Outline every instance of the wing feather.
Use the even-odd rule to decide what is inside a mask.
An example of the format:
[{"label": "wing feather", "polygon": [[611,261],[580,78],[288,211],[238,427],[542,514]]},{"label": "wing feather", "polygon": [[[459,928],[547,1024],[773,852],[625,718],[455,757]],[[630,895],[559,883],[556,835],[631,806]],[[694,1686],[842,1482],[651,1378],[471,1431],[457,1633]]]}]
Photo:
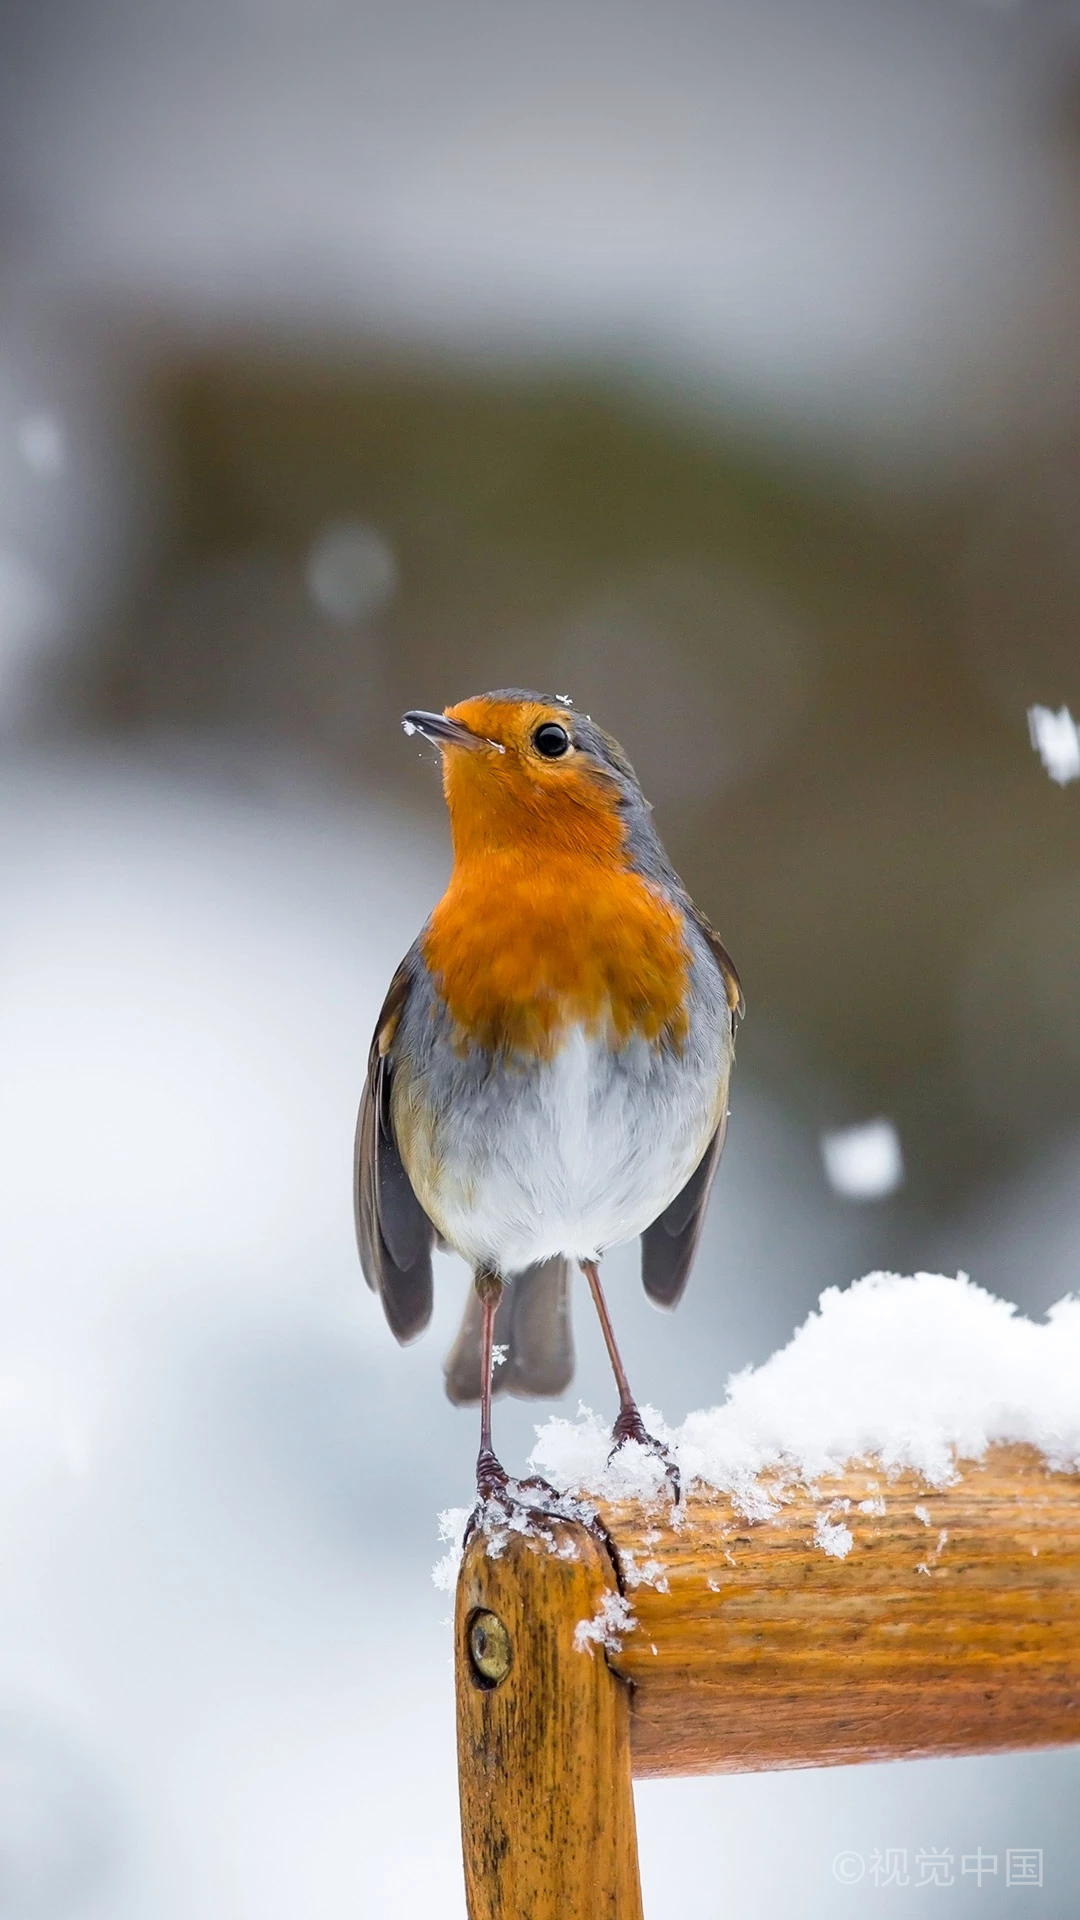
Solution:
[{"label": "wing feather", "polygon": [[709,946],[724,981],[731,1018],[733,1033],[737,1021],[745,1014],[745,1000],[738,972],[720,937],[702,912],[690,901],[688,905],[690,914]]},{"label": "wing feather", "polygon": [[642,1279],[646,1293],[657,1305],[673,1309],[682,1295],[692,1266],[700,1236],[711,1186],[720,1160],[727,1128],[726,1112],[697,1168],[678,1195],[642,1235]]},{"label": "wing feather", "polygon": [[[647,1294],[657,1305],[674,1308],[685,1289],[701,1233],[709,1195],[723,1149],[727,1126],[726,1095],[725,1111],[698,1166],[678,1195],[642,1236],[642,1279]],[[686,908],[707,943],[724,983],[733,1040],[737,1024],[746,1010],[739,974],[721,939],[700,910],[687,895]]]},{"label": "wing feather", "polygon": [[393,1067],[392,1046],[410,989],[412,952],[396,971],[381,1012],[369,1054],[368,1068],[357,1124],[354,1169],[354,1196],[357,1239],[362,1268],[369,1286],[379,1293],[390,1328],[403,1345],[418,1335],[430,1320],[433,1297],[431,1254],[436,1232],[414,1193],[394,1135],[391,1099]]}]

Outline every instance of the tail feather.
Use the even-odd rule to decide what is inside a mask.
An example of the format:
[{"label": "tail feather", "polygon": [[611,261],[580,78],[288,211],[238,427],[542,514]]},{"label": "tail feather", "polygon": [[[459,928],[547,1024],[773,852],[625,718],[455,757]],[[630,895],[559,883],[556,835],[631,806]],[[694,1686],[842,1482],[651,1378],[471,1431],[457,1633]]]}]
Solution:
[{"label": "tail feather", "polygon": [[[558,1397],[572,1379],[574,1364],[567,1261],[560,1257],[531,1267],[508,1282],[496,1313],[494,1337],[496,1345],[506,1347],[506,1359],[494,1369],[493,1394],[509,1393],[515,1397]],[[480,1365],[481,1307],[474,1289],[470,1290],[460,1330],[444,1364],[447,1396],[455,1405],[477,1404],[481,1391]]]}]

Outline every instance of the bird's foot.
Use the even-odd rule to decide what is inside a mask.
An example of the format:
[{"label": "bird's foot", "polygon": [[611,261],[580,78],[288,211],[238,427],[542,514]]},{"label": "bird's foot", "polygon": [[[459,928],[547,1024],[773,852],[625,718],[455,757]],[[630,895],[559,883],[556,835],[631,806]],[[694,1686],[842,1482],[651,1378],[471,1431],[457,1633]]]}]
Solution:
[{"label": "bird's foot", "polygon": [[535,1475],[519,1480],[510,1475],[490,1449],[482,1449],[477,1460],[477,1501],[466,1527],[466,1542],[479,1529],[499,1531],[502,1524],[509,1522],[513,1530],[545,1535],[550,1538],[552,1522],[561,1520],[582,1525],[610,1550],[610,1543],[591,1503],[572,1494],[562,1493],[544,1478]]},{"label": "bird's foot", "polygon": [[524,1480],[516,1480],[511,1477],[491,1449],[483,1448],[478,1455],[476,1473],[477,1496],[480,1501],[505,1502],[513,1497],[517,1504],[523,1504],[515,1498],[520,1495],[536,1495],[539,1500],[557,1501],[562,1497],[550,1483],[541,1477],[533,1476]]},{"label": "bird's foot", "polygon": [[477,1503],[469,1524],[469,1533],[484,1521],[501,1516],[520,1522],[523,1518],[530,1526],[539,1522],[549,1522],[554,1517],[564,1517],[565,1497],[545,1479],[536,1475],[520,1481],[509,1474],[491,1449],[483,1448],[478,1456],[476,1474]]},{"label": "bird's foot", "polygon": [[478,1501],[499,1500],[504,1497],[509,1484],[509,1477],[498,1458],[490,1448],[482,1448],[478,1454],[476,1470],[476,1486]]},{"label": "bird's foot", "polygon": [[681,1498],[681,1478],[679,1469],[666,1445],[647,1431],[636,1403],[631,1400],[621,1408],[612,1430],[612,1447],[609,1459],[613,1458],[628,1442],[633,1441],[655,1456],[662,1462],[673,1500],[677,1503]]}]

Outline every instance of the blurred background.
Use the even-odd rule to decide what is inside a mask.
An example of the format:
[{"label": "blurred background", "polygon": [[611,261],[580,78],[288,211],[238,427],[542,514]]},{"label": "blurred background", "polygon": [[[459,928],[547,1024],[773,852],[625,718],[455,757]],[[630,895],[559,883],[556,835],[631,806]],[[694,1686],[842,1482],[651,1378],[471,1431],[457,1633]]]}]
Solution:
[{"label": "blurred background", "polygon": [[[5,0],[0,9],[0,1223],[0,1915],[3,1920],[331,1920],[461,1915],[447,1597],[430,1584],[438,1508],[468,1500],[475,1423],[443,1402],[440,1369],[468,1276],[443,1259],[434,1331],[403,1355],[362,1284],[351,1239],[350,1140],[368,1042],[387,979],[440,889],[448,853],[436,768],[397,718],[502,683],[565,690],[625,741],[677,866],[734,953],[748,991],[729,1143],[692,1289],[675,1320],[645,1305],[629,1250],[610,1261],[615,1307],[638,1390],[674,1421],[787,1339],[821,1291],[873,1267],[962,1269],[1035,1315],[1080,1281],[1080,788],[1054,786],[1028,744],[1026,707],[1080,705],[1080,7],[1072,0],[674,0],[665,6],[412,0]],[[922,1895],[833,1879],[837,1851],[950,1846],[957,1884],[928,1896],[950,1920],[1028,1901],[1047,1917],[1075,1912],[1077,1760],[1069,1753],[642,1786],[637,1801],[649,1917],[873,1913]],[[577,1399],[611,1405],[599,1341],[579,1302]],[[520,1467],[544,1408],[500,1407],[502,1452]],[[1005,1889],[1005,1849],[1044,1848],[1044,1889]],[[978,1846],[1002,1858],[998,1880],[977,1886],[958,1863]]]}]

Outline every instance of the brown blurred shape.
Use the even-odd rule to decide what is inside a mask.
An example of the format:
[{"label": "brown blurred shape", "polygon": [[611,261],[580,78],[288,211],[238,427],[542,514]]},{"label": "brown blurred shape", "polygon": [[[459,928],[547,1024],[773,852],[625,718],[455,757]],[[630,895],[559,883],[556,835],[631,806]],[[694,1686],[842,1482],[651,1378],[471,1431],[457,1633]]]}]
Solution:
[{"label": "brown blurred shape", "polygon": [[[1060,643],[1076,604],[1077,457],[1065,449],[933,499],[875,494],[586,379],[480,377],[375,357],[337,362],[282,351],[177,362],[160,375],[157,403],[173,486],[169,550],[100,663],[89,704],[109,728],[213,729],[275,740],[437,814],[436,781],[396,729],[405,705],[437,706],[496,683],[562,690],[622,734],[689,885],[723,931],[747,984],[749,1008],[741,1057],[826,1125],[885,1111],[899,1124],[915,1199],[940,1206],[1080,1118],[1080,1041],[1048,1060],[1047,1010],[1024,1004],[1015,957],[988,986],[983,955],[1002,922],[1023,921],[1023,899],[1077,888],[1080,793],[1053,788],[1029,748],[1023,700],[1080,704],[1080,647]],[[389,557],[367,609],[350,618],[349,583],[330,613],[311,595],[313,545],[327,529],[353,529]],[[1077,953],[1057,954],[1051,973],[1080,979],[1080,913],[1065,910],[1046,921]],[[1031,671],[1029,606],[1038,605],[1050,638]]]}]

